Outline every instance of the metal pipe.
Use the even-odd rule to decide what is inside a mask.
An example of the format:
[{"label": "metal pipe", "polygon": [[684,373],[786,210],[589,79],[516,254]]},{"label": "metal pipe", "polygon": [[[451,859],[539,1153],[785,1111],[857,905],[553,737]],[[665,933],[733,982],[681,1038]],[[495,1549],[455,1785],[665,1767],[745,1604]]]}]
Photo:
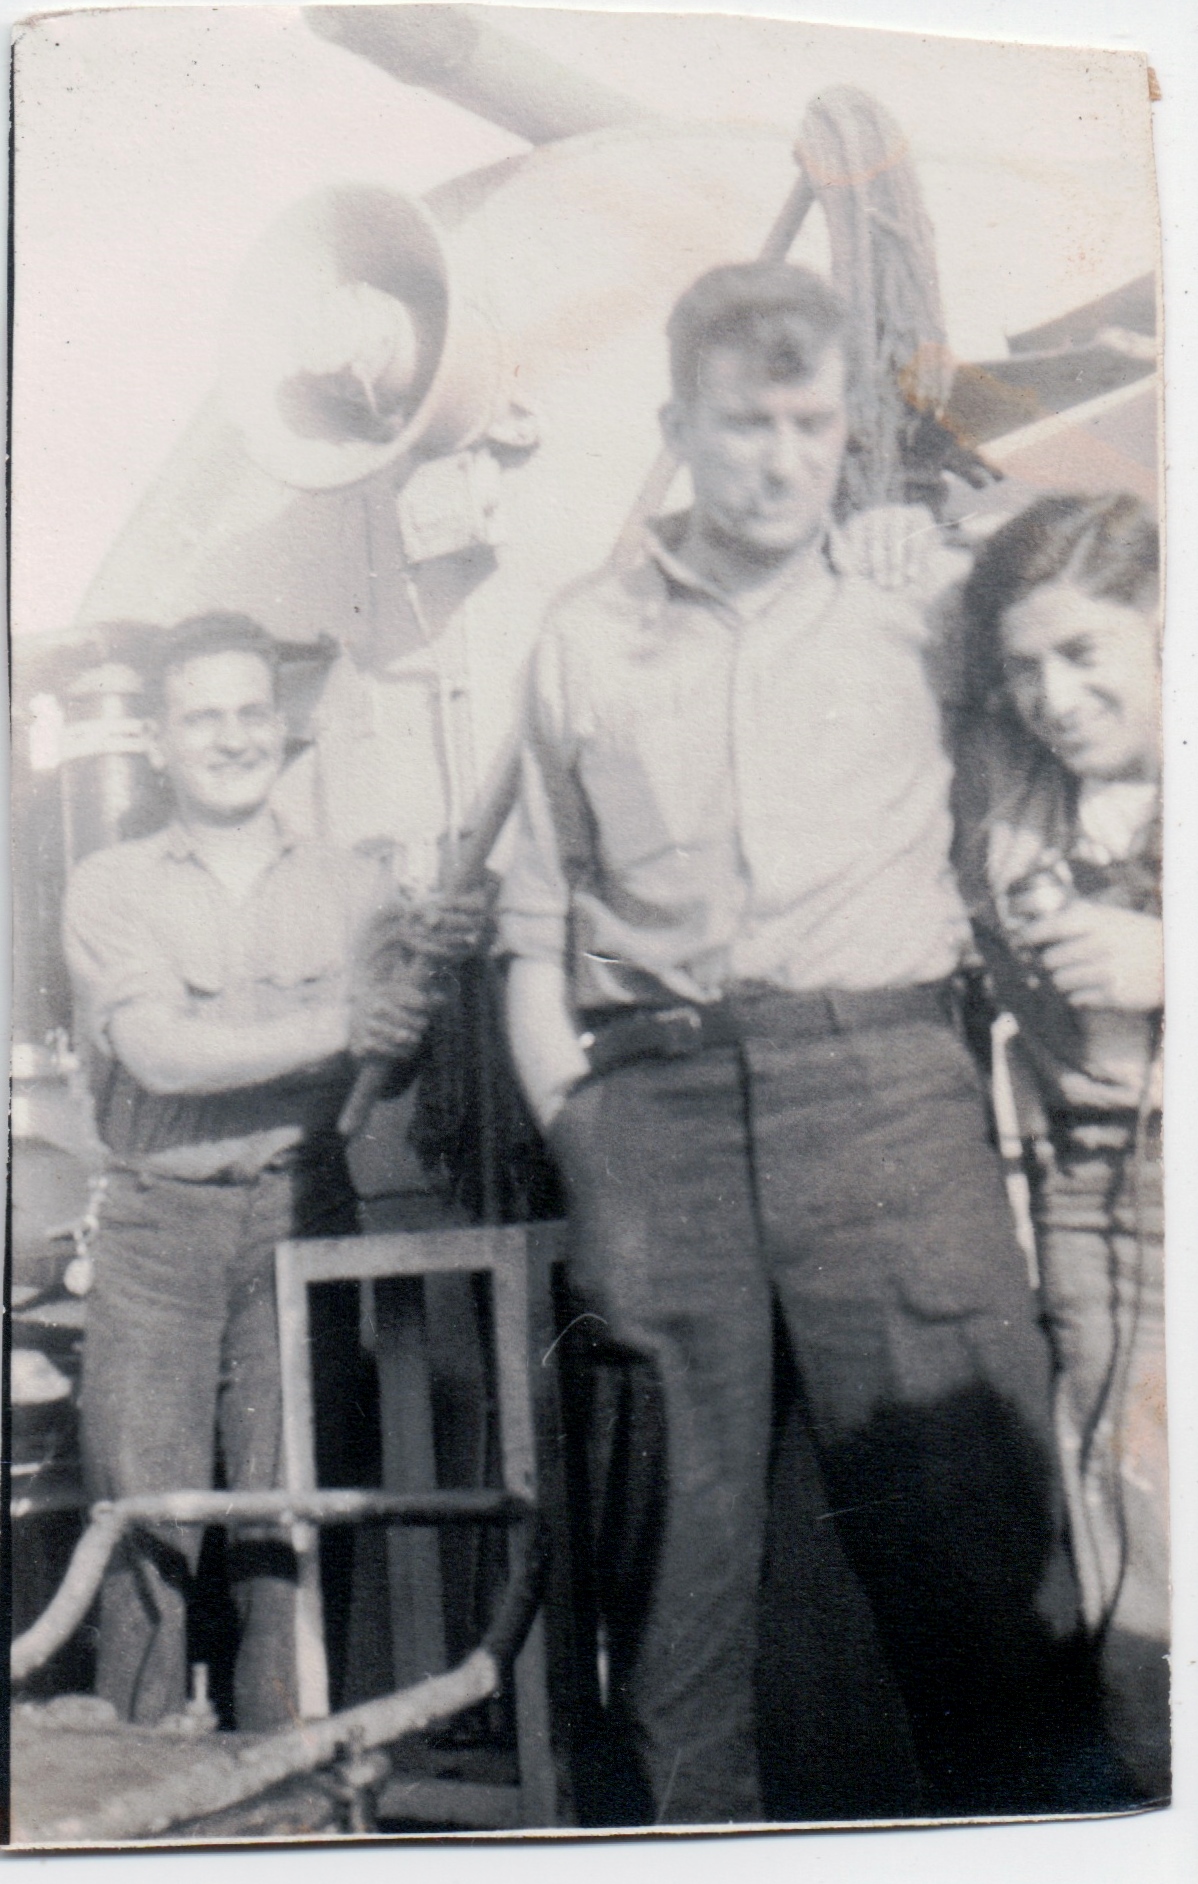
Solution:
[{"label": "metal pipe", "polygon": [[311,7],[305,8],[303,16],[315,32],[376,64],[402,82],[426,88],[538,145],[614,126],[661,122],[659,113],[581,75],[504,33],[487,19],[483,10],[457,5]]},{"label": "metal pipe", "polygon": [[38,1845],[108,1842],[154,1837],[177,1825],[222,1812],[254,1798],[289,1779],[332,1762],[349,1744],[359,1751],[385,1745],[449,1717],[489,1697],[500,1686],[500,1667],[488,1647],[478,1648],[451,1672],[426,1679],[410,1688],[226,1752],[218,1735],[196,1746],[196,1758],[184,1771],[117,1793],[86,1819],[69,1817],[36,1828]]},{"label": "metal pipe", "polygon": [[[499,1690],[540,1605],[547,1568],[547,1529],[533,1520],[532,1507],[512,1494],[488,1494],[507,1506],[512,1516],[528,1520],[512,1540],[512,1569],[483,1643],[452,1671],[426,1679],[406,1689],[230,1750],[215,1736],[196,1745],[196,1758],[185,1770],[109,1797],[97,1814],[86,1819],[69,1817],[37,1828],[37,1843],[47,1845],[146,1838],[237,1806],[298,1775],[329,1764],[351,1746],[356,1755],[420,1731],[490,1697]],[[381,1506],[388,1494],[266,1494],[291,1501],[295,1513],[324,1514],[340,1509],[330,1499],[363,1498]],[[222,1494],[166,1494],[157,1504],[183,1501],[189,1512]],[[396,1506],[432,1505],[450,1494],[423,1494],[389,1500]],[[123,1510],[116,1505],[97,1508],[109,1523]],[[223,1494],[247,1504],[262,1494]],[[124,1505],[156,1503],[148,1497]]]},{"label": "metal pipe", "polygon": [[50,1603],[33,1624],[13,1640],[10,1651],[10,1676],[15,1683],[28,1677],[67,1641],[87,1613],[111,1556],[125,1528],[124,1516],[113,1506],[97,1512],[75,1548],[65,1576]]},{"label": "metal pipe", "polygon": [[[520,767],[520,742],[515,737],[505,749],[499,769],[482,804],[471,815],[446,885],[448,895],[463,894],[481,885],[485,879],[487,861],[514,806],[518,790]],[[405,1063],[372,1055],[361,1064],[338,1121],[338,1131],[347,1140],[352,1140],[363,1128],[394,1067]]]},{"label": "metal pipe", "polygon": [[337,1489],[302,1491],[184,1491],[138,1495],[93,1506],[89,1525],[76,1547],[61,1586],[42,1615],[12,1643],[10,1654],[11,1679],[21,1681],[35,1671],[73,1634],[90,1607],[111,1557],[124,1532],[135,1525],[268,1523],[284,1529],[299,1521],[321,1524],[379,1521],[416,1525],[455,1523],[530,1524],[533,1507],[513,1493],[495,1489],[436,1491],[399,1494],[370,1490]]},{"label": "metal pipe", "polygon": [[447,1523],[516,1523],[531,1516],[532,1507],[525,1499],[501,1489],[475,1488],[398,1493],[372,1489],[317,1489],[308,1490],[226,1491],[185,1491],[139,1494],[93,1508],[97,1516],[116,1511],[126,1524],[219,1524],[273,1523],[285,1528],[296,1522],[332,1524],[375,1520],[420,1525]]}]

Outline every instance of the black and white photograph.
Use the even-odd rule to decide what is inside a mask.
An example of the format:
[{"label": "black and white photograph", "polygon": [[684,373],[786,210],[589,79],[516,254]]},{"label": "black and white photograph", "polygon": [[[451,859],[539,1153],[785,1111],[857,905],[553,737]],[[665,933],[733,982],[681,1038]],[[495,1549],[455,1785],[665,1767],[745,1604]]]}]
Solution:
[{"label": "black and white photograph", "polygon": [[11,569],[13,1000],[9,1266],[10,1842],[22,1850],[985,1824],[1163,1813],[1174,1795],[1164,1217],[1165,881],[1162,285],[1151,50],[959,38],[750,15],[473,6],[128,6],[35,14],[13,26]]}]

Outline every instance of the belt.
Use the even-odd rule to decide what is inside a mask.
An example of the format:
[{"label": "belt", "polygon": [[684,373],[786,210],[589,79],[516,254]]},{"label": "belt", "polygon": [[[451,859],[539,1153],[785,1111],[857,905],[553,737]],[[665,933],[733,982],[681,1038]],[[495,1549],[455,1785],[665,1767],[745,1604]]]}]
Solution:
[{"label": "belt", "polygon": [[599,1075],[642,1059],[681,1060],[713,1047],[737,1047],[753,1037],[780,1044],[925,1021],[948,1025],[954,1012],[953,983],[947,980],[898,989],[792,993],[768,988],[734,990],[714,1003],[593,1009],[585,1011],[582,1044],[587,1051],[591,1075]]},{"label": "belt", "polygon": [[274,1154],[263,1164],[228,1163],[211,1170],[178,1168],[171,1170],[169,1162],[157,1164],[150,1161],[112,1160],[112,1168],[124,1170],[140,1181],[164,1180],[187,1185],[229,1187],[254,1185],[264,1176],[294,1169],[299,1160],[299,1146],[286,1148]]}]

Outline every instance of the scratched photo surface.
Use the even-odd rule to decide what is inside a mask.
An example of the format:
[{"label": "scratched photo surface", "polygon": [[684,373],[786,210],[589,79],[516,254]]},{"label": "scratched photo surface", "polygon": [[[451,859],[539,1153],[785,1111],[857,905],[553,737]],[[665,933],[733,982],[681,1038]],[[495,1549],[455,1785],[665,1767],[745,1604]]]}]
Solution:
[{"label": "scratched photo surface", "polygon": [[12,580],[14,966],[11,1237],[12,1843],[24,1847],[1011,1819],[1139,1811],[1171,1797],[1162,1219],[1158,226],[1146,57],[718,16],[416,6],[64,11],[15,28]]}]

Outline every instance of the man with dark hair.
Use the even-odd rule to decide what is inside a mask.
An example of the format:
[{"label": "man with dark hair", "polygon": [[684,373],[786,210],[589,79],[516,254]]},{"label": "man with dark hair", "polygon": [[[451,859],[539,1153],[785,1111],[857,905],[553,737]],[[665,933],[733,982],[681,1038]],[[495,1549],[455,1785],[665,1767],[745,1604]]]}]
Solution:
[{"label": "man with dark hair", "polygon": [[1006,1048],[1025,1135],[1037,1139],[1041,1166],[1033,1197],[1043,1309],[1058,1361],[1056,1425],[1084,1614],[1100,1661],[1107,1719],[1141,1800],[1163,1801],[1169,1793],[1169,1599],[1161,1143],[1163,980],[1159,538],[1155,520],[1132,494],[1043,495],[987,539],[966,586],[967,670],[979,707],[966,726],[956,774],[958,871],[979,946],[1001,1003],[1018,1021],[1018,1037]]},{"label": "man with dark hair", "polygon": [[733,348],[743,357],[752,358],[766,378],[776,381],[805,379],[832,342],[842,341],[846,328],[846,309],[837,293],[816,275],[782,264],[746,263],[716,268],[700,278],[678,301],[667,324],[672,388],[675,402],[689,405],[700,391],[702,368],[714,346]]},{"label": "man with dark hair", "polygon": [[[151,758],[173,787],[176,818],[165,830],[88,856],[68,884],[64,933],[101,1136],[112,1155],[94,1250],[82,1388],[83,1440],[91,1494],[103,1498],[212,1485],[218,1436],[226,1484],[233,1489],[271,1489],[280,1471],[280,1390],[273,1268],[275,1244],[291,1235],[353,1233],[356,1211],[335,1123],[352,1078],[353,1054],[404,1055],[421,1037],[430,1000],[416,977],[370,990],[354,971],[356,941],[370,922],[388,920],[384,883],[367,860],[289,835],[272,810],[269,796],[282,768],[286,731],[275,693],[276,647],[264,630],[243,616],[209,615],[181,623],[159,646]],[[184,1707],[187,1591],[199,1554],[199,1532],[167,1526],[129,1538],[106,1576],[100,1603],[97,1688],[126,1719],[149,1724]],[[294,1562],[283,1544],[246,1535],[229,1539],[228,1569],[242,1628],[234,1678],[237,1726],[264,1730],[294,1717]]]},{"label": "man with dark hair", "polygon": [[501,901],[513,1051],[568,1182],[579,1319],[569,1339],[626,1364],[633,1425],[596,1443],[651,1485],[633,1517],[610,1482],[601,1486],[599,1585],[610,1654],[610,1718],[623,1722],[645,1783],[644,1816],[677,1823],[760,1818],[753,1717],[755,1622],[770,1441],[772,1312],[782,1310],[828,1495],[824,1512],[865,1591],[909,1716],[928,1813],[1010,1812],[1058,1806],[1059,1646],[1077,1620],[1051,1462],[1048,1353],[1010,1225],[976,1070],[953,1025],[952,984],[968,929],[950,867],[949,765],[924,664],[927,621],[916,594],[859,575],[833,518],[847,439],[844,310],[826,283],[798,268],[749,266],[716,270],[688,292],[669,323],[675,384],[662,425],[693,483],[694,508],[662,523],[630,573],[603,573],[553,608],[535,659],[518,842]]},{"label": "man with dark hair", "polygon": [[277,682],[279,663],[279,646],[268,631],[246,614],[228,611],[211,611],[184,620],[163,636],[147,662],[145,701],[156,720],[161,718],[165,708],[168,678],[193,659],[231,652],[253,655],[265,666],[272,678],[272,690]]}]

